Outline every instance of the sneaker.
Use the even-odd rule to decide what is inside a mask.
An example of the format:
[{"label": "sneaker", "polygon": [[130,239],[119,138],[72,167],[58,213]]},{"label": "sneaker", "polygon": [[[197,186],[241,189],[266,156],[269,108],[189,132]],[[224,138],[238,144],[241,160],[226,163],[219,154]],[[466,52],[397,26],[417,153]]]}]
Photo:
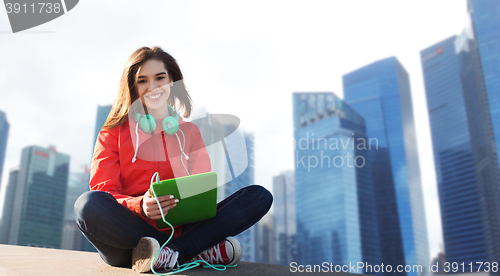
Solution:
[{"label": "sneaker", "polygon": [[228,266],[237,264],[240,260],[242,256],[242,251],[240,242],[236,238],[232,237],[227,237],[225,240],[214,246],[203,251],[197,255],[191,260],[188,262],[192,262],[198,260],[203,260],[213,265],[218,264],[226,265]]},{"label": "sneaker", "polygon": [[[159,250],[160,246],[157,240],[153,238],[149,237],[144,237],[140,239],[140,240],[136,248],[134,248],[132,255],[132,270],[139,272],[147,272],[151,270],[151,263],[156,254]],[[177,261],[179,253],[165,246],[160,253],[154,265],[153,264],[154,269],[160,269],[164,270],[173,269],[179,266]]]}]

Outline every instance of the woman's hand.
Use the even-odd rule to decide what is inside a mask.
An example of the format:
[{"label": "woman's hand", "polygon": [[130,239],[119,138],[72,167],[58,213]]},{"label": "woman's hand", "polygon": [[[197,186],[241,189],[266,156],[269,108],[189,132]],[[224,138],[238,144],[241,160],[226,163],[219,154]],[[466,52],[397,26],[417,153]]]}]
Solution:
[{"label": "woman's hand", "polygon": [[[151,197],[149,189],[144,195],[141,207],[143,212],[145,216],[152,220],[158,220],[162,219],[161,213],[155,198]],[[167,215],[168,211],[176,206],[176,203],[180,200],[174,199],[172,195],[166,195],[164,196],[159,196],[158,199],[162,208],[164,215]]]}]

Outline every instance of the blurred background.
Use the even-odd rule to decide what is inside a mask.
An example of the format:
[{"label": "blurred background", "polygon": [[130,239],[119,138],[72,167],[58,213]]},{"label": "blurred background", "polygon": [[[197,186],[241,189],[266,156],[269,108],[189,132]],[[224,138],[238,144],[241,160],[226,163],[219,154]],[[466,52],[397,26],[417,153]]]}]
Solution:
[{"label": "blurred background", "polygon": [[[12,34],[6,11],[0,13],[0,243],[29,246],[91,251],[93,247],[80,234],[74,222],[73,203],[80,194],[88,190],[90,160],[97,135],[109,113],[126,60],[133,51],[142,46],[160,46],[178,60],[199,117],[209,114],[231,114],[240,118],[240,128],[245,134],[248,168],[220,189],[219,200],[242,187],[253,184],[263,185],[274,194],[272,210],[256,225],[239,235],[244,251],[243,260],[289,266],[291,262],[306,265],[364,263],[372,265],[392,265],[393,272],[364,271],[368,274],[427,275],[432,273],[459,272],[497,274],[500,257],[500,174],[498,149],[500,141],[500,0],[443,0],[439,1],[251,1],[246,2],[214,1],[121,1],[119,5],[112,1],[82,1],[65,15],[35,28]],[[397,266],[422,265],[423,271],[394,272]],[[436,271],[431,271],[429,264],[438,264]],[[226,144],[228,152],[235,145]]]}]

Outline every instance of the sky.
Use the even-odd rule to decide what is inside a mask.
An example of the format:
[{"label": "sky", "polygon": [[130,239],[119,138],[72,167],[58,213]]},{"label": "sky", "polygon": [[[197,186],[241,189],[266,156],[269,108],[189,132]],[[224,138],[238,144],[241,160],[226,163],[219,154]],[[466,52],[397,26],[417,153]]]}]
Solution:
[{"label": "sky", "polygon": [[421,169],[429,241],[430,257],[434,257],[442,249],[442,233],[431,139],[420,56],[421,50],[462,31],[467,21],[466,0],[364,1],[355,0],[319,1],[120,1],[82,1],[66,14],[52,21],[19,33],[12,34],[5,8],[0,8],[0,110],[6,112],[10,127],[5,163],[1,183],[0,209],[10,169],[20,164],[21,148],[35,144],[45,147],[53,145],[61,152],[71,155],[70,172],[80,172],[91,160],[97,106],[112,104],[125,63],[132,52],[141,46],[160,46],[178,60],[195,107],[205,107],[208,112],[232,114],[240,117],[242,129],[255,135],[255,181],[272,191],[272,177],[286,170],[294,169],[292,110],[292,92],[333,92],[343,99],[342,75],[384,58],[395,56],[409,73]]}]

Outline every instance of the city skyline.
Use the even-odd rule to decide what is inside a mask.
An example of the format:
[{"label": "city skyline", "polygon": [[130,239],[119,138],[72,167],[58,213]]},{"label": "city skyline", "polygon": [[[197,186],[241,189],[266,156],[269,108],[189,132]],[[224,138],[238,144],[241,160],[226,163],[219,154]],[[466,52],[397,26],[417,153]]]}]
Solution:
[{"label": "city skyline", "polygon": [[[379,12],[376,17],[359,10],[357,4],[325,6],[326,2],[311,5],[304,16],[300,3],[292,3],[285,8],[289,15],[279,15],[283,23],[273,24],[264,21],[247,24],[252,20],[239,14],[243,8],[228,3],[228,7],[237,8],[231,17],[237,23],[227,27],[224,21],[211,21],[212,15],[227,14],[226,10],[206,4],[194,7],[189,4],[179,6],[165,5],[165,9],[176,10],[177,18],[151,18],[150,24],[165,26],[167,35],[160,39],[157,34],[140,35],[131,43],[118,24],[110,27],[118,32],[102,33],[94,22],[85,26],[90,32],[74,26],[70,30],[77,36],[68,38],[71,22],[78,21],[90,13],[89,6],[81,5],[72,10],[72,14],[41,26],[41,30],[55,30],[54,34],[18,36],[13,40],[13,46],[2,45],[4,52],[13,57],[24,51],[28,56],[21,62],[15,61],[8,56],[2,56],[8,66],[0,70],[1,110],[5,110],[12,125],[4,171],[19,164],[20,148],[31,144],[56,145],[60,150],[72,154],[72,171],[89,161],[90,152],[80,153],[77,148],[91,144],[95,105],[112,103],[115,96],[119,75],[126,58],[135,48],[145,45],[163,44],[178,60],[184,70],[196,103],[207,102],[217,112],[234,114],[241,118],[245,128],[254,131],[256,138],[256,182],[270,189],[273,175],[281,171],[293,168],[292,141],[285,137],[291,134],[291,120],[286,119],[291,113],[290,107],[272,109],[276,106],[288,106],[290,91],[333,91],[342,96],[340,75],[386,56],[398,55],[405,67],[413,67],[411,84],[421,88],[412,90],[421,110],[423,94],[418,52],[438,39],[460,31],[461,14],[465,9],[465,1],[441,2],[420,2],[404,7],[396,2],[364,3],[366,10]],[[425,112],[418,116],[419,145],[424,140],[427,145],[425,168],[431,166],[429,159],[430,140],[425,125],[426,116]],[[35,78],[33,87],[18,79],[19,68],[29,70],[35,75],[42,71],[51,73],[45,79]],[[427,208],[434,209],[437,203],[432,184],[436,180],[432,170],[427,169],[423,182],[430,186],[431,196],[427,197]],[[261,21],[273,15],[282,8],[280,4],[271,4],[263,11],[256,7],[243,7],[261,15]],[[125,4],[117,21],[124,20],[147,7]],[[117,51],[102,53],[103,46],[95,47],[91,38],[109,38],[115,42],[101,41]],[[243,104],[223,99],[236,92],[252,94]],[[168,27],[186,19],[193,22],[178,30]],[[24,50],[34,39],[39,47],[32,54]],[[112,7],[107,4],[94,16],[101,19]],[[252,30],[270,26],[264,38]],[[440,233],[434,233],[434,249],[439,250]],[[289,58],[300,52],[306,52],[308,59]],[[16,97],[27,94],[38,102],[26,101]],[[28,107],[32,114],[18,111],[20,105]],[[395,20],[401,20],[401,29],[391,27]],[[82,67],[74,68],[65,60],[72,60]],[[351,36],[352,32],[364,36],[361,41]],[[444,11],[450,19],[443,23],[441,16]],[[373,23],[368,26],[360,19],[364,17]],[[262,96],[268,96],[267,105],[262,103]],[[398,9],[402,14],[393,14],[390,9]],[[346,19],[340,14],[351,14],[352,19]],[[352,26],[343,31],[335,26]],[[339,38],[344,41],[347,47],[340,45]],[[404,17],[419,23],[413,25]],[[6,185],[5,172],[1,185]],[[297,68],[313,68],[307,72]],[[133,30],[133,26],[125,25],[127,30]],[[399,33],[398,38],[392,38],[394,32]],[[62,135],[58,135],[61,128],[66,132]],[[343,18],[345,24],[334,20]],[[45,93],[30,94],[32,90]],[[211,73],[214,64],[220,65]],[[431,221],[440,224],[435,216]],[[422,8],[431,4],[433,9]],[[388,18],[380,22],[376,18]],[[255,112],[258,108],[267,112]],[[191,19],[200,16],[200,21]],[[427,19],[420,23],[422,16]],[[39,59],[41,63],[31,63]],[[262,68],[262,74],[256,68]],[[370,45],[362,42],[371,41]]]}]

